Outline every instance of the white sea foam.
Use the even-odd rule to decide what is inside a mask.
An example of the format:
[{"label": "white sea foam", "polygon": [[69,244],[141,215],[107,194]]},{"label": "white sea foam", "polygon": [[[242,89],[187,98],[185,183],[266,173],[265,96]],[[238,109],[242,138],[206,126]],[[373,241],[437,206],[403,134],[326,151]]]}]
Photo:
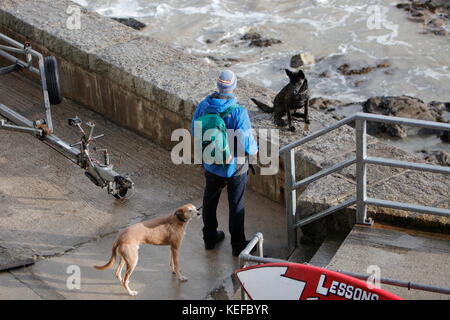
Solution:
[{"label": "white sea foam", "polygon": [[[322,58],[316,65],[305,68],[315,94],[342,99],[360,99],[377,94],[399,95],[417,90],[416,94],[426,100],[450,100],[450,93],[445,84],[450,77],[449,69],[442,67],[449,64],[450,45],[446,38],[420,35],[416,24],[407,20],[404,12],[395,8],[390,0],[319,0],[307,1],[287,0],[278,2],[267,0],[249,1],[227,0],[173,0],[169,1],[125,0],[76,0],[74,1],[107,16],[138,18],[149,25],[146,32],[152,36],[184,48],[187,52],[201,56],[232,57],[242,60],[231,67],[242,77],[247,77],[277,91],[286,83],[286,77],[282,69],[288,66],[290,57],[295,53],[309,51],[317,58]],[[335,70],[340,64],[354,61],[372,65],[386,59],[391,65],[389,76],[379,72],[359,76],[345,77]],[[263,37],[281,39],[282,43],[266,48],[249,47],[247,41],[239,40],[243,34],[254,31],[260,33]],[[380,10],[379,29],[372,30],[367,25],[372,13],[368,6],[377,6]],[[325,69],[330,73],[330,78],[313,78]],[[206,39],[213,39],[212,43],[207,43]],[[324,68],[319,73],[315,68]],[[355,86],[357,80],[361,85]]]},{"label": "white sea foam", "polygon": [[412,69],[410,72],[416,76],[422,76],[432,78],[436,80],[449,79],[450,79],[450,73],[448,73],[448,71],[444,73],[441,73],[435,70],[428,68],[423,68],[419,67]]},{"label": "white sea foam", "polygon": [[82,6],[88,6],[88,1],[86,0],[71,0],[74,2]]},{"label": "white sea foam", "polygon": [[73,0],[82,5],[103,15],[113,17],[129,17],[140,18],[144,17],[155,16],[156,11],[158,6],[150,1],[145,3],[144,6],[139,5],[140,1],[136,0],[118,0],[114,1],[108,0]]}]

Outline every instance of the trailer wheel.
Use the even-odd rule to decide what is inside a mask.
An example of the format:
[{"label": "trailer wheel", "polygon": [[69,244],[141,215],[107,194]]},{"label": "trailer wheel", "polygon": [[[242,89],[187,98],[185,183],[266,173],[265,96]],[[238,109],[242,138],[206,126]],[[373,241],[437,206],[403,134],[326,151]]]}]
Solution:
[{"label": "trailer wheel", "polygon": [[49,98],[51,104],[60,104],[62,101],[62,96],[60,84],[59,79],[58,62],[54,56],[49,56],[44,58],[44,64],[46,80],[47,87]]},{"label": "trailer wheel", "polygon": [[123,187],[121,188],[120,188],[118,193],[113,195],[116,199],[121,199],[125,198],[128,192],[128,188]]},{"label": "trailer wheel", "polygon": [[114,180],[116,184],[116,193],[112,195],[117,199],[121,199],[128,198],[132,195],[134,187],[134,184],[130,178],[126,176],[119,176],[119,175],[114,177]]}]

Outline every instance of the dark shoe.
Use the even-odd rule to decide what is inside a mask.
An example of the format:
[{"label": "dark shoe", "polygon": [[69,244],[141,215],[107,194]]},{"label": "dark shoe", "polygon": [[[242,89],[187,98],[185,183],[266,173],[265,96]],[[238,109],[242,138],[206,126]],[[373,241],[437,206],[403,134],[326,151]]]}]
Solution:
[{"label": "dark shoe", "polygon": [[[246,242],[239,246],[233,246],[232,253],[233,256],[237,257],[246,247],[250,242],[251,241],[246,241]],[[250,252],[251,254],[255,252],[256,250],[256,245]]]},{"label": "dark shoe", "polygon": [[211,241],[204,241],[206,250],[210,250],[214,249],[216,244],[224,240],[225,236],[224,232],[220,230],[220,231],[217,232],[216,237],[216,238]]}]

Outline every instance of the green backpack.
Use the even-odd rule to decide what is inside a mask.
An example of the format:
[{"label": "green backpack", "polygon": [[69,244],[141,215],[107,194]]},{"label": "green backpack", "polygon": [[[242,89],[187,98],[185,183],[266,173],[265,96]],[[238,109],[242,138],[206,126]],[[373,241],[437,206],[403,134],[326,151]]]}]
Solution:
[{"label": "green backpack", "polygon": [[[204,162],[210,164],[216,164],[225,165],[230,163],[233,158],[228,144],[227,129],[224,118],[230,114],[232,110],[242,107],[238,105],[233,105],[221,113],[206,113],[195,121],[201,121],[202,129],[202,136],[206,141],[202,141],[202,155],[206,148],[208,148],[207,156],[211,155],[212,161],[206,161],[209,159],[203,159]],[[216,150],[220,151],[223,155],[216,155]],[[204,133],[208,131],[207,137]]]}]

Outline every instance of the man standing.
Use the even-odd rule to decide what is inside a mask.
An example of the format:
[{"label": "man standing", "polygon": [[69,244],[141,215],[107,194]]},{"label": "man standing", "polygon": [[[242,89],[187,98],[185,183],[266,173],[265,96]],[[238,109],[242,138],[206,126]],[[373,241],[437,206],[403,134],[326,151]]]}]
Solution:
[{"label": "man standing", "polygon": [[[216,212],[222,188],[227,185],[229,209],[229,231],[231,236],[232,254],[237,257],[249,242],[245,239],[244,226],[245,209],[244,204],[244,193],[247,181],[249,168],[248,155],[256,155],[258,148],[251,131],[251,123],[246,109],[238,104],[234,92],[237,85],[237,77],[232,71],[227,70],[220,73],[217,83],[218,91],[210,95],[200,102],[195,111],[192,122],[192,133],[194,130],[196,121],[206,114],[218,114],[223,120],[227,129],[239,133],[234,135],[232,149],[232,159],[222,164],[210,163],[204,163],[206,183],[203,200],[203,237],[206,250],[214,249],[215,245],[223,240],[225,236],[224,232],[217,229],[218,225]],[[236,152],[240,147],[245,153],[244,161],[237,161],[238,157]]]}]

